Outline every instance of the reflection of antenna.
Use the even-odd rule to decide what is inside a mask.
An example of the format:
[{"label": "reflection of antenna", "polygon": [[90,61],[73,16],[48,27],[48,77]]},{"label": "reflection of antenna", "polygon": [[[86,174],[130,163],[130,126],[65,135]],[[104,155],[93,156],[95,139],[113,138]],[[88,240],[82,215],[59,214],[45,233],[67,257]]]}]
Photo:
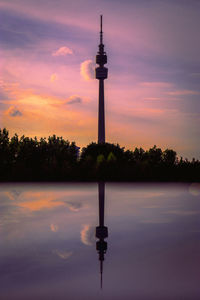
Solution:
[{"label": "reflection of antenna", "polygon": [[100,282],[100,286],[102,290],[103,284],[103,261],[101,261],[100,264],[100,275],[101,277]]},{"label": "reflection of antenna", "polygon": [[103,282],[103,268],[104,254],[106,253],[107,247],[107,242],[104,241],[104,239],[108,237],[108,230],[106,226],[104,226],[104,209],[105,189],[105,184],[104,182],[100,182],[98,185],[99,197],[99,225],[100,226],[96,227],[96,236],[99,240],[96,243],[96,250],[97,250],[99,254],[100,268],[100,285],[102,290]]}]

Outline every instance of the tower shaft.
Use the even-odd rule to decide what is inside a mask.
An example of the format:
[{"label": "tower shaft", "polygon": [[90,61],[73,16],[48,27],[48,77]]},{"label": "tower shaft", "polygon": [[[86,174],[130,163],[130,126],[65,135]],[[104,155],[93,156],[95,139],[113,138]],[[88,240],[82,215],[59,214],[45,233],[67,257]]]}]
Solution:
[{"label": "tower shaft", "polygon": [[105,116],[104,99],[104,81],[105,80],[101,79],[99,81],[99,100],[98,117],[98,143],[105,143]]}]

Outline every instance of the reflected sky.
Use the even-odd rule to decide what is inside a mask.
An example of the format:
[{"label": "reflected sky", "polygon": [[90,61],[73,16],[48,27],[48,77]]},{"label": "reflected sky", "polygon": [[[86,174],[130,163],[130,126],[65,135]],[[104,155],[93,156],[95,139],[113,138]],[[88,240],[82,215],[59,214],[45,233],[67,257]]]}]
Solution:
[{"label": "reflected sky", "polygon": [[15,184],[0,184],[0,294],[2,299],[98,299],[183,299],[198,300],[200,293],[199,279],[200,275],[200,197],[197,184],[117,184],[107,183],[105,187],[105,224],[108,228],[109,234],[107,239],[108,247],[105,256],[103,276],[103,290],[100,290],[99,262],[96,247],[95,228],[99,225],[98,204],[98,185],[94,183],[88,184]]}]

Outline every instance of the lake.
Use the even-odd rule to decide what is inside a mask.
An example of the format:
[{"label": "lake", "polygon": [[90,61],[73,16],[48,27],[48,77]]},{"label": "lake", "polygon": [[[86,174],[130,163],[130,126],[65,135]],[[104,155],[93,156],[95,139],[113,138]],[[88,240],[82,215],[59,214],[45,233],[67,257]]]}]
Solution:
[{"label": "lake", "polygon": [[65,299],[99,299],[174,300],[200,300],[200,184],[142,183],[74,183],[59,184],[55,183],[0,183],[0,300]]}]

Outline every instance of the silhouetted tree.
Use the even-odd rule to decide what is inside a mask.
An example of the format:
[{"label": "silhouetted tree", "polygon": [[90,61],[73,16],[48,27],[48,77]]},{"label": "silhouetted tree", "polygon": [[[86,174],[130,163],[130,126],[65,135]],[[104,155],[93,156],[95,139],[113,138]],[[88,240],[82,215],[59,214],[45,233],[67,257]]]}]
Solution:
[{"label": "silhouetted tree", "polygon": [[8,132],[5,128],[0,131],[0,180],[38,180],[96,180],[108,180],[149,181],[200,181],[200,162],[194,158],[190,161],[182,158],[178,159],[175,151],[171,149],[167,149],[163,151],[155,146],[146,151],[137,147],[133,150],[126,150],[118,144],[102,143],[103,144],[92,143],[82,149],[80,156],[79,149],[74,142],[70,143],[69,141],[55,135],[40,139],[23,136],[19,138],[17,134],[10,138]]},{"label": "silhouetted tree", "polygon": [[166,149],[163,153],[163,161],[166,165],[171,166],[175,165],[175,164],[177,161],[177,154],[174,150],[168,149]]}]

